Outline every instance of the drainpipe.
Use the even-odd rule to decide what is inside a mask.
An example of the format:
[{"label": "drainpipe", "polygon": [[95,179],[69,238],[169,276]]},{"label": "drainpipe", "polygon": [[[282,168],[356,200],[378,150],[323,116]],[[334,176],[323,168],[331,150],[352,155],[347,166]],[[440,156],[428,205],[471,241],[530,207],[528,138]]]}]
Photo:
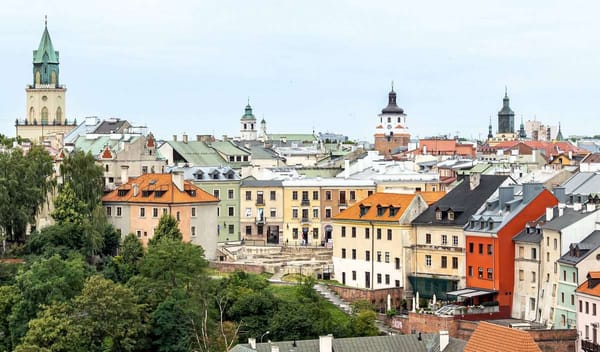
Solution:
[{"label": "drainpipe", "polygon": [[538,315],[539,310],[540,292],[542,278],[541,275],[541,271],[542,253],[541,248],[542,250],[543,237],[542,235],[542,240],[538,249],[538,273],[537,292],[537,296],[535,309],[535,317],[534,321],[538,321],[539,316]]},{"label": "drainpipe", "polygon": [[375,236],[374,225],[372,221],[369,221],[369,222],[371,226],[371,255],[370,259],[371,263],[370,284],[370,289],[374,289],[374,277],[373,279],[374,271],[374,258],[375,254],[374,249],[374,242]]}]

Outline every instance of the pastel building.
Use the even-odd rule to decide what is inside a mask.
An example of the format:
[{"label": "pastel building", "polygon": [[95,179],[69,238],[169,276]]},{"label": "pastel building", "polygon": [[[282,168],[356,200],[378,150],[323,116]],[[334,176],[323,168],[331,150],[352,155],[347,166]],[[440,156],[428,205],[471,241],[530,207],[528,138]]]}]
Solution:
[{"label": "pastel building", "polygon": [[184,241],[199,245],[204,248],[206,259],[214,259],[218,239],[217,220],[217,213],[218,199],[204,191],[190,182],[184,180],[183,173],[176,172],[172,174],[145,174],[135,178],[125,180],[119,187],[105,195],[102,200],[108,220],[123,236],[129,233],[135,233],[145,246],[153,236],[162,214],[169,214],[177,219]]},{"label": "pastel building", "polygon": [[600,343],[598,333],[600,325],[600,271],[590,271],[586,276],[586,281],[579,285],[575,292],[577,303],[577,329],[581,338],[581,342],[578,347],[578,351],[595,352],[600,350]]}]

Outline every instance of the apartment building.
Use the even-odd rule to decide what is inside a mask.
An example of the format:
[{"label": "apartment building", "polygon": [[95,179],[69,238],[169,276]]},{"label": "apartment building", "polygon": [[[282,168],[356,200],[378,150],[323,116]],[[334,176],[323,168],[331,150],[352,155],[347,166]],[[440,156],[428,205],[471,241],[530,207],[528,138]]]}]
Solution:
[{"label": "apartment building", "polygon": [[240,184],[240,221],[241,235],[242,239],[248,243],[263,244],[284,244],[283,236],[284,212],[283,187],[281,180],[257,180],[251,177],[242,180]]}]

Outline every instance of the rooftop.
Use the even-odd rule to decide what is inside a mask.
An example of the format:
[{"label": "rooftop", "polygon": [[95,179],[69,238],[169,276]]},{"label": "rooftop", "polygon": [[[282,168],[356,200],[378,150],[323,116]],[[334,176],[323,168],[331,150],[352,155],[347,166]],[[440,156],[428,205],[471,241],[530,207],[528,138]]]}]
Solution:
[{"label": "rooftop", "polygon": [[541,350],[532,337],[528,332],[490,323],[484,321],[480,321],[477,328],[474,331],[464,349],[465,352],[483,352],[487,351],[500,352],[511,352],[515,351],[524,352],[541,352]]}]

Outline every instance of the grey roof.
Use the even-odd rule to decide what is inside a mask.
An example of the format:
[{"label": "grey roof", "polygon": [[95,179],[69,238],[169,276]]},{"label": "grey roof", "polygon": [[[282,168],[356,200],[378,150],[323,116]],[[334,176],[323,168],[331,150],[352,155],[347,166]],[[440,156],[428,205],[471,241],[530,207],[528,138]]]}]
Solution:
[{"label": "grey roof", "polygon": [[243,179],[241,182],[241,187],[282,187],[283,181],[281,180],[257,180],[251,177],[250,177]]},{"label": "grey roof", "polygon": [[130,127],[130,125],[127,120],[113,119],[106,119],[101,122],[98,127],[94,130],[93,134],[102,134],[121,133],[125,132],[126,129]]},{"label": "grey roof", "polygon": [[[498,188],[509,176],[481,175],[479,185],[472,190],[470,189],[469,176],[465,176],[461,183],[453,189],[447,194],[431,206],[423,213],[413,220],[412,224],[428,224],[458,226],[464,226],[469,220],[469,219],[481,206]],[[453,221],[446,218],[441,220],[436,220],[436,209],[446,210],[451,209],[456,213]]]},{"label": "grey roof", "polygon": [[238,173],[234,171],[231,167],[227,166],[211,167],[171,167],[167,166],[165,169],[165,173],[171,173],[174,171],[183,171],[184,177],[185,180],[202,181],[233,181],[240,180]]},{"label": "grey roof", "polygon": [[559,262],[567,264],[575,265],[584,259],[594,250],[600,247],[600,230],[594,231],[580,242],[576,244],[572,244],[571,246],[574,246],[576,250],[579,249],[580,256],[571,255],[570,250],[562,256],[558,261]]},{"label": "grey roof", "polygon": [[544,225],[543,226],[544,229],[547,229],[559,231],[573,224],[586,217],[591,215],[597,211],[587,212],[576,211],[571,208],[563,208],[563,216],[557,216],[557,208],[555,208],[555,217]]},{"label": "grey roof", "polygon": [[528,226],[518,234],[513,237],[513,242],[528,243],[539,243],[543,240],[543,235],[542,231],[538,231],[540,228],[536,226],[532,226],[530,227]]},{"label": "grey roof", "polygon": [[170,145],[173,149],[176,152],[189,163],[196,166],[218,166],[227,164],[227,161],[214,149],[209,146],[204,142],[198,141],[191,141],[187,142],[179,141],[167,141],[166,143]]},{"label": "grey roof", "polygon": [[[356,352],[439,352],[439,335],[435,334],[422,334],[422,339],[420,342],[416,334],[409,335],[398,335],[376,336],[333,339],[333,351]],[[296,341],[293,347],[294,341],[288,341],[265,343],[257,343],[255,350],[251,349],[249,344],[240,344],[234,347],[231,352],[245,352],[249,351],[260,352],[270,352],[272,344],[278,346],[280,352],[319,352],[319,339],[303,340]],[[454,352],[463,351],[467,341],[451,338],[449,344],[443,352]]]},{"label": "grey roof", "polygon": [[561,186],[565,188],[565,192],[567,195],[576,194],[588,194],[600,191],[600,174],[593,172],[579,172],[564,182]]}]

